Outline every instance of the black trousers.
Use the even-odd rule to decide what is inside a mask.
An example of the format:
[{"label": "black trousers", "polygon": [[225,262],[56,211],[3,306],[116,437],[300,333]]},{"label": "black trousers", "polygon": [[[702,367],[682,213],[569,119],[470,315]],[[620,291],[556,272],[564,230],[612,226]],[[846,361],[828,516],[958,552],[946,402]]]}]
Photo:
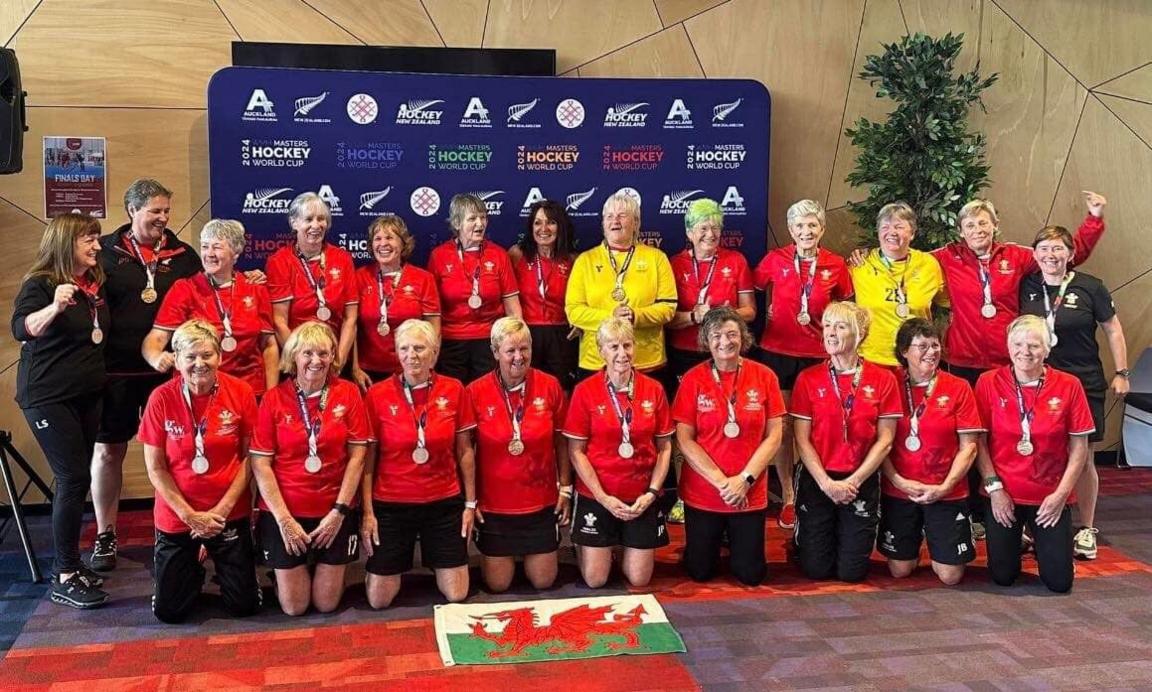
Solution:
[{"label": "black trousers", "polygon": [[722,539],[726,529],[729,540],[730,566],[733,576],[743,584],[751,586],[759,585],[767,575],[764,538],[766,510],[726,513],[697,509],[685,504],[685,545],[682,560],[682,564],[689,577],[696,581],[708,581],[716,575],[720,555]]},{"label": "black trousers", "polygon": [[1068,593],[1072,589],[1074,575],[1073,536],[1070,507],[1065,507],[1057,524],[1050,528],[1041,528],[1035,523],[1039,506],[1016,505],[1014,511],[1016,522],[1010,527],[1003,527],[995,520],[989,500],[986,509],[986,541],[989,571],[995,583],[1002,586],[1011,586],[1021,573],[1021,553],[1022,531],[1026,525],[1033,539],[1040,580],[1049,590],[1059,593]]},{"label": "black trousers", "polygon": [[578,340],[568,340],[567,335],[571,328],[567,325],[530,325],[529,330],[532,336],[532,366],[556,377],[564,391],[570,393],[575,384],[578,367]]},{"label": "black trousers", "polygon": [[248,616],[258,612],[262,604],[262,594],[258,585],[255,569],[255,553],[250,520],[245,518],[227,522],[221,533],[209,539],[194,538],[188,533],[168,533],[157,530],[154,552],[154,591],[152,606],[154,615],[164,623],[178,623],[183,621],[191,611],[202,589],[206,571],[198,560],[199,549],[202,544],[213,561],[225,609],[235,616]]},{"label": "black trousers", "polygon": [[[797,470],[797,491],[796,500],[797,514],[796,541],[801,569],[807,578],[819,580],[835,578],[847,582],[861,582],[867,577],[869,561],[876,539],[879,516],[880,474],[876,472],[861,485],[855,501],[845,505],[835,504],[819,487],[802,465]],[[850,474],[829,473],[834,480],[842,480]]]},{"label": "black trousers", "polygon": [[102,392],[98,391],[55,403],[23,409],[23,413],[56,479],[56,486],[52,509],[52,525],[55,548],[54,570],[57,574],[74,572],[82,565],[79,545],[85,501],[91,482],[90,466],[101,419]]},{"label": "black trousers", "polygon": [[496,368],[496,362],[491,349],[490,340],[485,338],[461,340],[446,339],[442,341],[440,354],[437,363],[436,370],[442,374],[459,380],[465,385]]}]

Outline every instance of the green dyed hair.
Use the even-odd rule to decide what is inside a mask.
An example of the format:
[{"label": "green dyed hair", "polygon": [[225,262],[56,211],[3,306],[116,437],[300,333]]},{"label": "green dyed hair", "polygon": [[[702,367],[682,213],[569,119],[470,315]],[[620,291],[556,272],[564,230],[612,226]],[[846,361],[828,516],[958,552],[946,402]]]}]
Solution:
[{"label": "green dyed hair", "polygon": [[723,212],[721,206],[714,200],[706,198],[703,198],[692,201],[684,217],[685,227],[686,231],[690,230],[696,225],[704,221],[712,221],[722,228],[723,226]]}]

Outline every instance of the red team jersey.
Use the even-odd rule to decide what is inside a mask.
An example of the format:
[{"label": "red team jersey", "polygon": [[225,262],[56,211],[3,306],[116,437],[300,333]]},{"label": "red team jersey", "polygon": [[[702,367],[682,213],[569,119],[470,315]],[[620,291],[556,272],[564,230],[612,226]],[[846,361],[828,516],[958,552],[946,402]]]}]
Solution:
[{"label": "red team jersey", "polygon": [[[919,438],[922,446],[914,453],[904,446],[910,430],[909,419],[913,409],[909,408],[904,370],[899,370],[897,377],[898,394],[902,404],[903,416],[897,421],[896,436],[889,456],[896,470],[902,477],[931,485],[938,485],[946,479],[959,448],[959,434],[984,432],[971,387],[964,380],[946,372],[938,372],[931,396],[919,418]],[[962,477],[942,500],[960,500],[968,497],[968,484]],[[899,490],[885,477],[882,482],[882,491],[887,495],[907,499],[907,494]],[[917,408],[924,402],[927,386],[913,386],[912,391],[913,407]]]},{"label": "red team jersey", "polygon": [[823,346],[821,321],[824,310],[829,303],[850,298],[854,292],[850,274],[845,261],[842,257],[820,248],[816,258],[816,270],[808,300],[809,325],[800,325],[796,318],[801,310],[801,294],[812,270],[812,259],[800,260],[800,275],[795,272],[795,245],[785,247],[773,249],[762,259],[755,271],[755,287],[759,290],[771,289],[769,314],[759,344],[764,350],[783,355],[806,358],[825,358],[826,354]]},{"label": "red team jersey", "polygon": [[[288,322],[290,330],[307,321],[320,321],[317,315],[319,301],[316,292],[305,273],[305,269],[296,251],[296,245],[283,246],[269,257],[266,266],[268,290],[273,303],[290,302]],[[314,281],[322,284],[322,291],[332,316],[326,321],[339,336],[343,321],[345,305],[357,303],[355,268],[351,254],[342,248],[325,242],[320,254],[306,263]]]},{"label": "red team jersey", "polygon": [[[1046,366],[1042,390],[1034,386],[1022,387],[1025,411],[1031,411],[1031,441],[1034,447],[1033,455],[1019,455],[1016,448],[1022,437],[1021,418],[1012,366],[1005,366],[982,374],[975,389],[976,402],[985,428],[989,431],[988,445],[995,472],[1001,479],[1009,495],[1016,504],[1037,506],[1057,488],[1068,463],[1068,439],[1070,435],[1087,435],[1094,431],[1094,424],[1082,385],[1073,375]],[[1074,491],[1068,498],[1069,505],[1075,502]]]},{"label": "red team jersey", "polygon": [[476,478],[479,507],[482,511],[504,514],[526,514],[555,506],[558,496],[554,435],[560,431],[566,411],[565,397],[556,377],[532,368],[527,375],[524,389],[508,393],[513,412],[522,406],[521,438],[525,448],[523,454],[515,456],[508,452],[508,445],[513,437],[512,423],[496,371],[482,376],[468,385],[467,390],[474,409],[477,428]]},{"label": "red team jersey", "polygon": [[[459,253],[455,239],[433,248],[428,263],[428,268],[438,284],[442,310],[442,334],[445,339],[461,340],[474,339],[488,339],[492,323],[505,315],[502,299],[518,294],[516,277],[506,250],[486,240],[479,248]],[[478,276],[481,307],[473,310],[467,303],[472,293],[474,276]]]},{"label": "red team jersey", "polygon": [[[309,452],[308,434],[301,417],[294,379],[288,379],[267,393],[261,402],[250,448],[251,453],[272,457],[272,467],[280,492],[291,515],[297,518],[321,518],[329,512],[336,501],[348,462],[347,444],[367,445],[371,440],[371,428],[357,386],[345,380],[330,378],[325,410],[320,412],[321,392],[306,398],[309,417],[321,423],[316,445],[323,464],[317,473],[309,473],[304,466]],[[263,510],[269,509],[261,497],[258,505]]]},{"label": "red team jersey", "polygon": [[[457,496],[462,492],[457,474],[456,434],[476,427],[472,406],[462,382],[446,376],[434,375],[428,386],[412,390],[414,406],[409,405],[400,381],[401,374],[371,386],[366,397],[367,413],[378,447],[373,484],[373,499],[384,502],[428,503]],[[417,445],[417,420],[426,413],[425,437],[429,460],[423,464],[416,463],[411,456]]]},{"label": "red team jersey", "polygon": [[878,423],[880,418],[900,418],[903,414],[896,377],[888,369],[860,359],[858,367],[863,368],[848,422],[847,441],[844,435],[845,410],[841,402],[847,402],[852,393],[853,374],[838,374],[836,378],[840,398],[833,391],[828,361],[805,369],[797,377],[793,391],[791,416],[811,422],[811,441],[819,456],[825,471],[850,474],[859,467],[877,438]]},{"label": "red team jersey", "polygon": [[[565,300],[567,286],[573,263],[573,259],[559,260],[539,257],[535,262],[529,262],[525,257],[518,257],[513,264],[524,320],[527,324],[535,326],[566,325]],[[541,281],[544,288],[544,296],[540,291]]]},{"label": "red team jersey", "polygon": [[[706,294],[707,302],[713,307],[738,307],[739,294],[754,294],[752,276],[747,261],[742,254],[735,251],[721,248],[712,261],[698,262],[694,271],[692,256],[687,249],[669,258],[675,279],[678,303],[676,310],[683,312],[693,310],[698,303],[702,286],[706,283],[711,271],[711,278]],[[694,324],[685,328],[667,331],[669,347],[687,351],[699,351],[698,338],[699,326]]]},{"label": "red team jersey", "polygon": [[214,289],[204,273],[199,273],[194,276],[178,280],[165,296],[155,319],[155,327],[172,333],[185,322],[191,319],[203,319],[214,326],[220,338],[224,337],[223,322],[216,297],[231,316],[232,334],[238,344],[232,352],[221,351],[220,370],[247,381],[257,395],[262,395],[266,388],[261,335],[274,335],[271,304],[265,286],[251,284],[241,273],[236,273],[231,287]]},{"label": "red team jersey", "polygon": [[[587,441],[586,454],[605,493],[631,505],[649,487],[652,471],[656,463],[655,438],[671,436],[674,432],[667,400],[663,388],[655,379],[638,372],[634,376],[634,393],[631,399],[621,391],[616,395],[622,411],[632,410],[631,441],[635,451],[631,459],[623,459],[617,451],[622,441],[621,425],[615,409],[609,398],[606,373],[600,371],[575,386],[563,428],[565,437]],[[576,491],[590,499],[594,496],[577,474]]]},{"label": "red team jersey", "polygon": [[[187,503],[196,511],[210,511],[224,496],[247,460],[247,443],[255,426],[257,406],[251,387],[242,380],[219,371],[215,393],[191,397],[193,412],[189,411],[182,394],[183,379],[176,377],[159,386],[150,396],[142,417],[138,437],[143,444],[159,448],[165,453],[169,472]],[[189,529],[157,491],[154,504],[154,522],[157,529],[167,533],[187,533]],[[195,454],[195,428],[201,420],[205,420],[204,450],[210,466],[205,474],[197,474],[191,469]],[[230,521],[245,518],[251,512],[252,500],[250,491],[246,488],[226,518]]]},{"label": "red team jersey", "polygon": [[[432,275],[427,271],[405,263],[397,278],[386,278],[382,283],[378,279],[377,266],[365,266],[356,271],[356,282],[359,298],[357,341],[359,365],[362,369],[388,373],[398,372],[399,368],[395,346],[395,329],[407,319],[424,319],[440,315],[440,301]],[[378,331],[381,312],[380,292],[382,286],[388,306],[388,322],[390,329],[388,336],[381,336]]]},{"label": "red team jersey", "polygon": [[[749,359],[744,359],[738,372],[721,372],[719,386],[714,379],[711,361],[697,365],[688,371],[680,382],[672,411],[675,422],[691,426],[696,430],[696,441],[727,477],[739,474],[765,437],[768,420],[787,414],[776,375],[767,367]],[[697,509],[715,512],[734,512],[765,509],[767,505],[767,474],[762,475],[749,491],[747,508],[735,508],[726,504],[710,481],[686,464],[681,467],[679,491],[684,503]],[[728,421],[728,402],[734,389],[736,396],[734,407],[741,433],[735,438],[728,438],[722,430]]]}]

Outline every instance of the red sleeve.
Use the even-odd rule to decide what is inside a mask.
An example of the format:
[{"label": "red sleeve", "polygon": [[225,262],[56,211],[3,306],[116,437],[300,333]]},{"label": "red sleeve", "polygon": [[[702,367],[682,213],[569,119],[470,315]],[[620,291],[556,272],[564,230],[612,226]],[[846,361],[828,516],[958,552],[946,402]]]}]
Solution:
[{"label": "red sleeve", "polygon": [[1074,245],[1074,251],[1073,258],[1069,261],[1069,265],[1081,265],[1088,260],[1095,247],[1103,235],[1105,228],[1104,219],[1088,214],[1073,237]]},{"label": "red sleeve", "polygon": [[765,378],[768,392],[768,405],[766,413],[766,418],[770,419],[784,416],[788,413],[779,384],[778,379],[773,371],[769,371],[769,377]]},{"label": "red sleeve", "polygon": [[565,435],[577,439],[586,440],[590,438],[591,430],[591,423],[589,405],[585,400],[584,388],[578,386],[575,389],[567,410],[562,431]]},{"label": "red sleeve", "polygon": [[457,427],[456,432],[462,432],[477,427],[475,414],[468,391],[461,384],[458,396],[457,405]]},{"label": "red sleeve", "polygon": [[270,256],[266,265],[266,275],[267,279],[266,288],[271,301],[278,302],[293,298],[291,282],[291,268],[281,261],[282,253],[276,252]]},{"label": "red sleeve", "polygon": [[669,436],[675,433],[675,427],[671,418],[670,406],[665,394],[662,386],[657,388],[657,395],[655,425],[656,437]]},{"label": "red sleeve", "polygon": [[346,415],[346,421],[349,437],[349,442],[369,442],[373,440],[373,435],[367,411],[367,406],[357,391],[352,391],[350,398],[348,411]]},{"label": "red sleeve", "polygon": [[555,429],[559,432],[567,415],[568,404],[566,395],[560,385],[558,380],[552,378],[550,386],[550,397],[554,413]]},{"label": "red sleeve", "polygon": [[1091,410],[1088,404],[1084,388],[1078,379],[1071,379],[1071,400],[1068,409],[1068,432],[1073,435],[1088,434],[1095,430],[1095,425],[1091,415]]},{"label": "red sleeve", "polygon": [[519,294],[519,285],[513,268],[510,259],[505,251],[500,257],[500,266],[499,270],[500,274],[501,296],[504,298]]},{"label": "red sleeve", "polygon": [[988,371],[980,376],[974,391],[974,395],[977,411],[980,417],[981,427],[987,431],[991,431],[993,422],[992,418],[991,401],[994,395],[993,388],[993,383],[994,371]]},{"label": "red sleeve", "polygon": [[791,404],[792,408],[791,413],[794,417],[811,420],[813,416],[812,405],[810,398],[808,381],[810,378],[807,371],[802,371],[797,377],[793,389]]},{"label": "red sleeve", "polygon": [[422,285],[421,306],[423,316],[440,316],[441,312],[440,298],[431,275],[428,275]]},{"label": "red sleeve", "polygon": [[738,271],[736,283],[737,291],[743,293],[753,292],[754,288],[751,272],[747,260],[742,255],[738,255]]},{"label": "red sleeve", "polygon": [[971,387],[965,382],[961,381],[961,386],[957,388],[956,417],[958,432],[973,432],[986,430],[976,405],[975,396]]},{"label": "red sleeve", "polygon": [[431,250],[426,268],[433,280],[437,293],[439,293],[441,283],[440,279],[444,275],[441,256],[442,254],[440,246]]},{"label": "red sleeve", "polygon": [[675,422],[695,427],[697,419],[697,409],[696,405],[697,395],[697,385],[696,378],[686,375],[681,381],[676,393],[672,407],[671,415]]},{"label": "red sleeve", "polygon": [[371,438],[373,440],[378,440],[378,436],[376,430],[376,424],[379,419],[375,412],[374,397],[373,393],[376,385],[370,387],[364,398],[364,405],[365,415],[367,419]]},{"label": "red sleeve", "polygon": [[250,386],[246,383],[242,383],[242,418],[240,428],[240,432],[241,438],[246,438],[251,440],[258,416],[258,412],[255,394]]},{"label": "red sleeve", "polygon": [[277,398],[272,390],[266,392],[258,408],[256,423],[249,446],[251,451],[255,453],[274,455],[277,449],[274,403]]},{"label": "red sleeve", "polygon": [[275,330],[273,319],[272,301],[269,294],[269,290],[264,286],[258,285],[255,292],[256,298],[258,305],[258,314],[260,322],[260,330],[262,333],[275,334]]},{"label": "red sleeve", "polygon": [[359,283],[356,277],[356,268],[353,262],[350,254],[345,254],[343,263],[345,275],[347,278],[344,283],[344,305],[359,304]]},{"label": "red sleeve", "polygon": [[879,413],[880,417],[903,417],[903,409],[898,385],[895,377],[890,371],[885,370],[881,379],[881,389],[879,409]]},{"label": "red sleeve", "polygon": [[169,331],[173,331],[189,319],[189,314],[185,307],[191,286],[189,280],[181,279],[174,283],[164,298],[154,320],[154,327]]},{"label": "red sleeve", "polygon": [[755,270],[753,278],[755,288],[759,290],[765,290],[771,283],[771,276],[769,270],[769,259],[771,255],[769,253],[760,261]]},{"label": "red sleeve", "polygon": [[166,442],[167,434],[164,424],[164,413],[161,392],[161,388],[157,388],[150,396],[142,415],[140,426],[138,430],[138,438],[141,443],[164,449]]}]

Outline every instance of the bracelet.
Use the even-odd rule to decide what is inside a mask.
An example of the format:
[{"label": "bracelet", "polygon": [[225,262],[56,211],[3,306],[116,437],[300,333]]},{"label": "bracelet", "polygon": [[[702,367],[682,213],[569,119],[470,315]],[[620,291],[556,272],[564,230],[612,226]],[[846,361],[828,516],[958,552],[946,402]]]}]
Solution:
[{"label": "bracelet", "polygon": [[655,488],[650,486],[645,492],[650,493],[655,497],[653,498],[659,499],[663,493],[662,489]]},{"label": "bracelet", "polygon": [[1002,482],[996,481],[997,482],[986,484],[983,489],[989,494],[999,490],[1003,490],[1004,486]]},{"label": "bracelet", "polygon": [[351,512],[351,508],[349,505],[339,502],[335,502],[332,507],[332,509],[338,512],[341,516],[347,517]]},{"label": "bracelet", "polygon": [[570,495],[574,492],[574,485],[568,484],[570,485],[559,485],[558,488],[561,495],[566,493]]},{"label": "bracelet", "polygon": [[478,501],[474,500],[468,500],[470,501],[465,501],[464,506],[465,504],[465,509],[469,509],[473,510],[477,509]]}]

